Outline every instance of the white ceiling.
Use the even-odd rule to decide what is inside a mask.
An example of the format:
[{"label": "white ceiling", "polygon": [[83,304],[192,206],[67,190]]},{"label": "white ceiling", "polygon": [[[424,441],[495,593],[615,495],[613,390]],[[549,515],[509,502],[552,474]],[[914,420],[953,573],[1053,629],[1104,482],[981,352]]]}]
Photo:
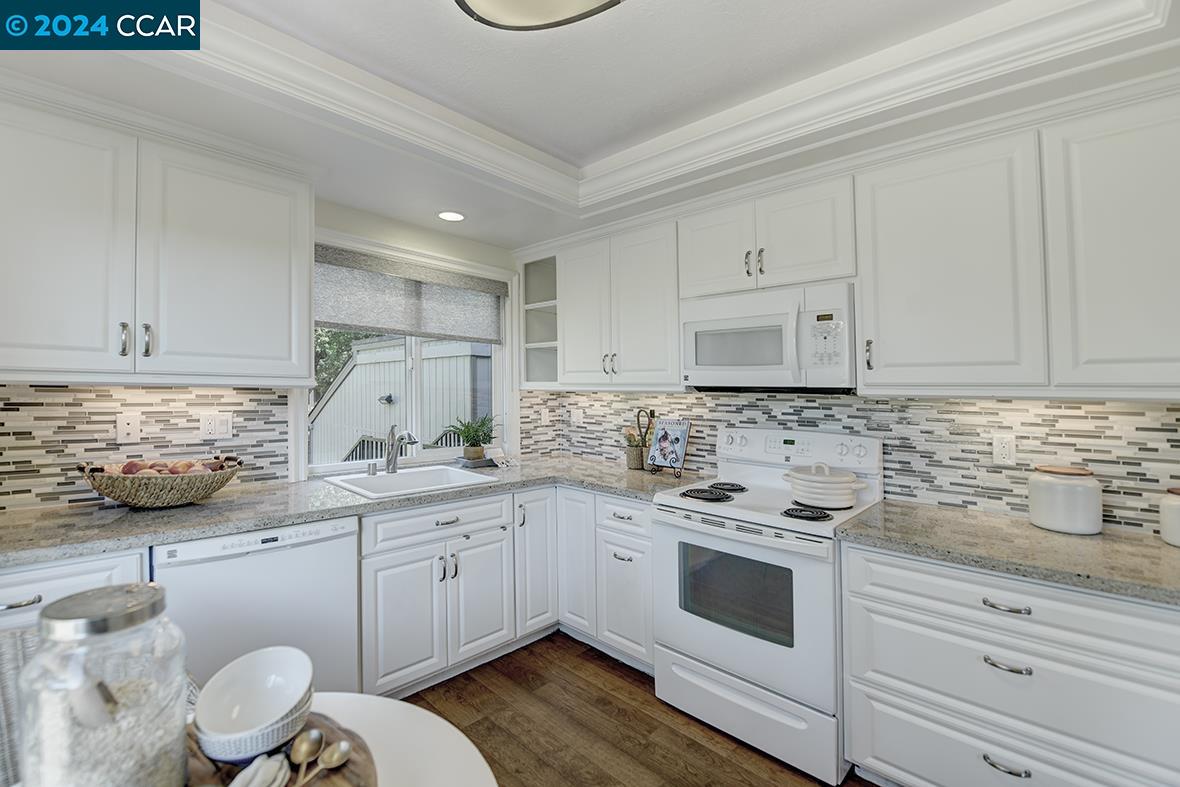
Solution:
[{"label": "white ceiling", "polygon": [[572,164],[582,166],[680,126],[1000,4],[1001,0],[626,0],[621,5],[577,24],[545,31],[519,32],[497,30],[472,21],[450,0],[352,0],[347,4],[317,0],[221,0],[223,4],[371,73],[409,89]]}]

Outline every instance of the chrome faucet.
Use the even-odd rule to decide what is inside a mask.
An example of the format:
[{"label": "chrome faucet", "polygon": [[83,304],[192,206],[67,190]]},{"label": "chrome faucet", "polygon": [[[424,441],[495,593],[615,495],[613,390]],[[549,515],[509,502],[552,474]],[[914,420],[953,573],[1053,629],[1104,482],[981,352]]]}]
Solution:
[{"label": "chrome faucet", "polygon": [[386,444],[385,467],[385,473],[397,473],[400,450],[402,445],[415,445],[420,442],[411,432],[407,431],[398,432],[398,425],[394,424],[389,431]]}]

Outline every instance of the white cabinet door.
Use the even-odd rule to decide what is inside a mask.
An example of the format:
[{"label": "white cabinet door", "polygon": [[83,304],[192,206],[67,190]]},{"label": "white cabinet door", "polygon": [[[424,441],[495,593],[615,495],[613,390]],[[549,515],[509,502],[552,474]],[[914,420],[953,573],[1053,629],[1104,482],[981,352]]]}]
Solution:
[{"label": "white cabinet door", "polygon": [[677,245],[675,224],[669,222],[616,236],[611,239],[610,279],[612,324],[610,365],[613,383],[673,386],[680,381],[680,353],[677,282]]},{"label": "white cabinet door", "polygon": [[41,610],[58,599],[94,588],[144,581],[146,570],[146,551],[135,552],[64,561],[6,570],[0,573],[0,604],[7,608],[0,610],[0,631],[15,629],[36,628]]},{"label": "white cabinet door", "polygon": [[361,564],[362,606],[362,669],[364,690],[369,693],[383,692],[444,669],[448,663],[447,638],[447,566],[445,544],[441,542],[364,559]]},{"label": "white cabinet door", "polygon": [[610,347],[610,240],[604,239],[559,252],[557,258],[558,322],[558,381],[564,385],[604,383],[609,380],[608,366]]},{"label": "white cabinet door", "polygon": [[[135,137],[11,105],[3,105],[0,115],[0,269],[0,369],[132,372],[134,334],[136,141]],[[124,324],[127,332],[127,349],[123,354]]]},{"label": "white cabinet door", "polygon": [[1112,386],[1126,388],[1180,385],[1180,309],[1175,308],[1180,275],[1180,97],[1173,96],[1059,123],[1044,130],[1045,190],[1050,309],[1052,317],[1054,384]]},{"label": "white cabinet door", "polygon": [[903,389],[931,387],[1042,385],[1047,382],[1046,339],[1036,137],[1031,131],[949,149],[871,170],[856,178],[857,245],[861,275],[861,387]]},{"label": "white cabinet door", "polygon": [[514,538],[516,589],[516,636],[522,636],[558,622],[558,597],[557,492],[552,488],[528,491],[515,495],[518,519]]},{"label": "white cabinet door", "polygon": [[139,338],[136,368],[142,372],[309,378],[311,371],[311,192],[306,183],[204,154],[144,141],[140,146],[137,317]]},{"label": "white cabinet door", "polygon": [[451,564],[447,603],[449,664],[454,665],[515,638],[515,607],[513,561],[513,529],[506,526],[500,529],[447,542],[448,557]]},{"label": "white cabinet door", "polygon": [[598,528],[597,536],[597,637],[602,641],[649,664],[653,662],[652,593],[651,546],[650,541],[638,539]]},{"label": "white cabinet door", "polygon": [[771,287],[854,275],[856,271],[852,177],[842,177],[764,197],[755,202],[757,249],[755,256],[758,287]]},{"label": "white cabinet door", "polygon": [[684,298],[752,289],[756,287],[754,262],[755,238],[755,215],[751,203],[745,202],[678,219],[678,242],[680,297]]},{"label": "white cabinet door", "polygon": [[558,546],[559,616],[561,623],[573,627],[593,636],[597,633],[596,619],[595,566],[595,496],[589,492],[560,488],[558,492]]}]

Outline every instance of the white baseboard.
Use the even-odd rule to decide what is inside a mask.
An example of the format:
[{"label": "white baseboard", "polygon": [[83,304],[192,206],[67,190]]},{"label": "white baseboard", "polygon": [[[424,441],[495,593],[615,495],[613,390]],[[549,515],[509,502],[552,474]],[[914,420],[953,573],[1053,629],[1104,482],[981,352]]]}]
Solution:
[{"label": "white baseboard", "polygon": [[881,787],[904,787],[904,786],[892,780],[857,765],[854,768],[855,774],[864,780]]}]

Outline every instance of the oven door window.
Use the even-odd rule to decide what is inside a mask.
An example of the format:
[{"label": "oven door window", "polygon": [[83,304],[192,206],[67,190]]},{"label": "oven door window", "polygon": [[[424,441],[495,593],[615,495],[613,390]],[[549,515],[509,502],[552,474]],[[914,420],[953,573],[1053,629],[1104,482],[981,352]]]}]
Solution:
[{"label": "oven door window", "polygon": [[679,605],[684,611],[738,632],[789,648],[794,647],[793,592],[793,571],[788,568],[727,553],[690,543],[679,542]]}]

